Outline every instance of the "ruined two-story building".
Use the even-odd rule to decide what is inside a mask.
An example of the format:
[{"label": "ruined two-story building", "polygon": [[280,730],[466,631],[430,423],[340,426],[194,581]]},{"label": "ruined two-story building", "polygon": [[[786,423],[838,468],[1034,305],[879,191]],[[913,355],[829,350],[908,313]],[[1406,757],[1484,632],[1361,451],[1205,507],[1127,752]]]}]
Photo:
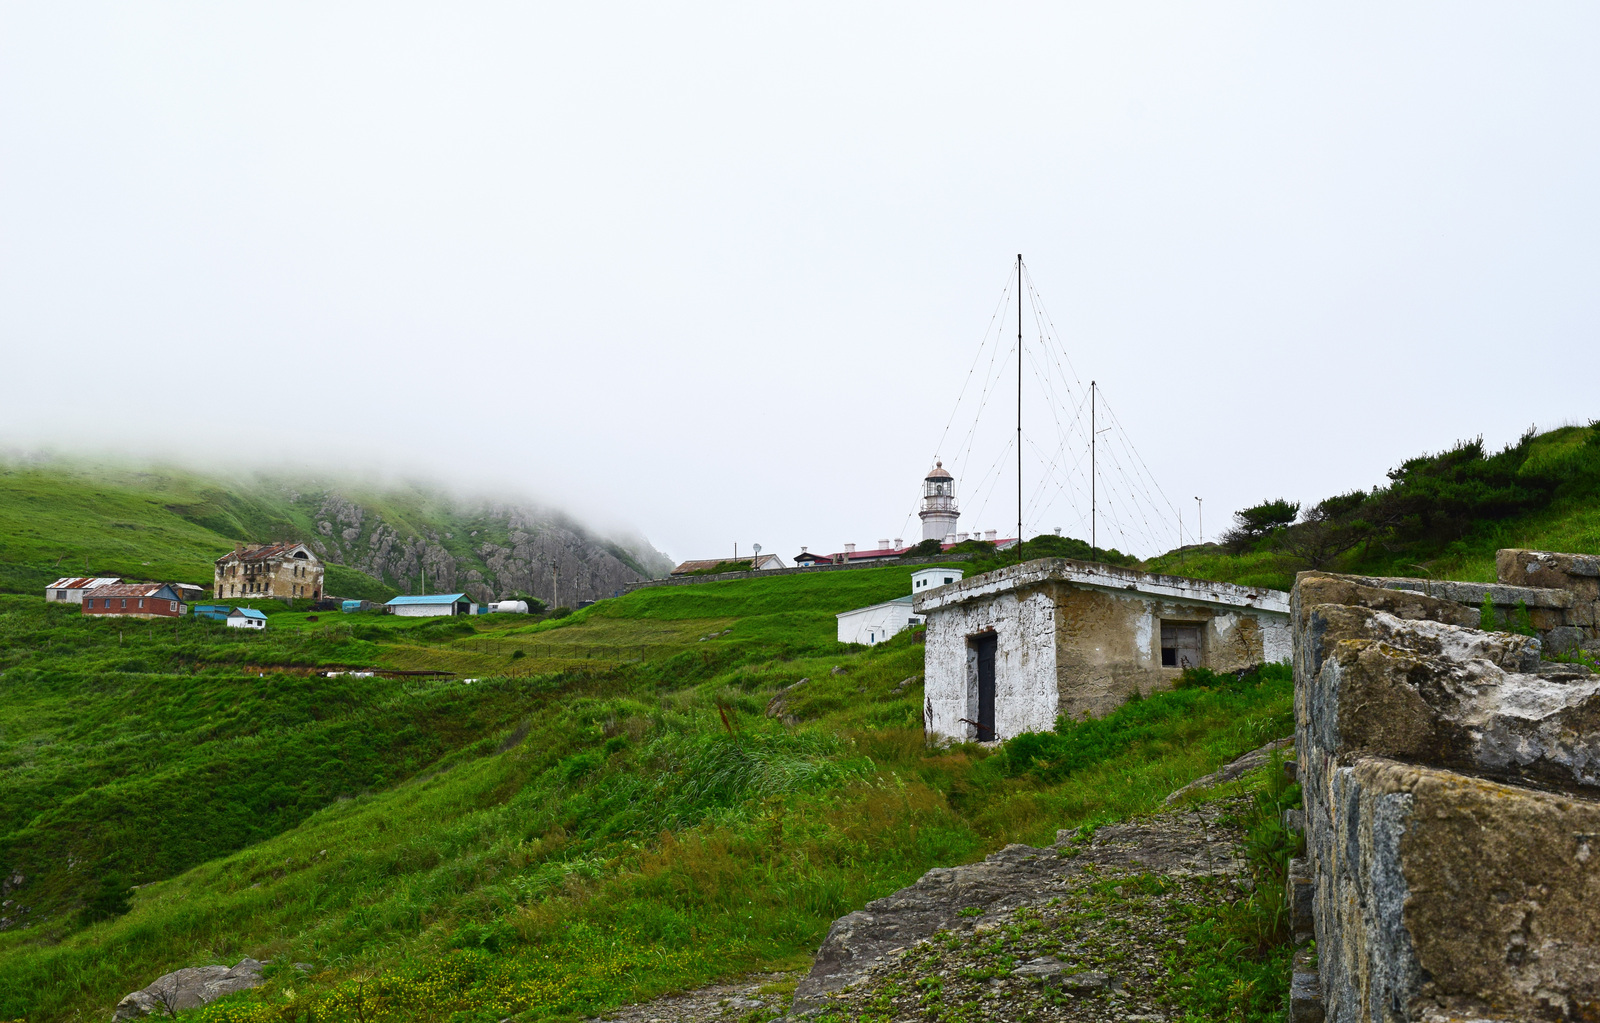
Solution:
[{"label": "ruined two-story building", "polygon": [[269,544],[246,544],[216,560],[213,595],[216,599],[239,597],[302,598],[323,599],[324,566],[304,543],[286,541]]}]

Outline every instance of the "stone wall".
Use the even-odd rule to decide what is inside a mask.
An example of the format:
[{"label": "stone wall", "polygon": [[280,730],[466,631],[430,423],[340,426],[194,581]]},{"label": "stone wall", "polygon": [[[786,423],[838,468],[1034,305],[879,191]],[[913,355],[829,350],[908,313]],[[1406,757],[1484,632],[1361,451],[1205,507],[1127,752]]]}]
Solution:
[{"label": "stone wall", "polygon": [[[1496,553],[1497,582],[1479,583],[1410,578],[1349,577],[1352,581],[1380,588],[1416,592],[1464,605],[1476,613],[1487,595],[1500,620],[1510,622],[1526,608],[1531,626],[1538,633],[1546,654],[1563,653],[1578,647],[1600,652],[1600,556],[1504,548]],[[1460,623],[1474,627],[1478,622],[1477,613]]]},{"label": "stone wall", "polygon": [[[1297,581],[1291,602],[1296,692],[1296,729],[1321,1004],[1315,1014],[1296,983],[1297,1018],[1338,1021],[1600,1020],[1600,858],[1592,858],[1591,843],[1600,837],[1600,679],[1581,668],[1541,661],[1540,638],[1479,630],[1472,594],[1434,583],[1429,594],[1395,582],[1304,572]],[[1527,571],[1529,552],[1502,552],[1502,569],[1552,581],[1548,567]],[[1582,593],[1572,594],[1550,629],[1569,628]]]}]

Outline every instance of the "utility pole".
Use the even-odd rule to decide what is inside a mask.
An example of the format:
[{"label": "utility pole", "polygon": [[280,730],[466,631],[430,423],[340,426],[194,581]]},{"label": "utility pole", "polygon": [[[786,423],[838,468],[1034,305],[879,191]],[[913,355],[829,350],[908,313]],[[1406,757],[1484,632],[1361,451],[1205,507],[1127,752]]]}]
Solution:
[{"label": "utility pole", "polygon": [[1018,350],[1017,395],[1017,508],[1018,512],[1017,529],[1017,550],[1019,565],[1023,558],[1022,544],[1024,539],[1023,532],[1022,428],[1023,339],[1023,270],[1022,253],[1017,255],[1017,280],[1018,326],[1017,330]]},{"label": "utility pole", "polygon": [[1197,495],[1195,498],[1198,508],[1198,530],[1197,545],[1202,545],[1204,541],[1203,524],[1203,499]]},{"label": "utility pole", "polygon": [[1097,472],[1096,464],[1097,448],[1097,438],[1095,412],[1095,400],[1097,385],[1093,379],[1091,385],[1091,561],[1097,561],[1096,500]]}]

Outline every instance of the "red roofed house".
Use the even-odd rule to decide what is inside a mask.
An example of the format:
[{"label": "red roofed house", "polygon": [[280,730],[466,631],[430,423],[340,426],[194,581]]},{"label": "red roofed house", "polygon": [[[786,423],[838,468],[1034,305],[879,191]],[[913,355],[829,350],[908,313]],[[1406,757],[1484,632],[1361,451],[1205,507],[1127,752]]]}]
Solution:
[{"label": "red roofed house", "polygon": [[171,585],[160,583],[141,583],[133,584],[117,583],[97,587],[87,592],[82,600],[82,613],[86,615],[150,618],[159,617],[177,618],[187,613],[187,608]]},{"label": "red roofed house", "polygon": [[246,596],[257,596],[284,599],[299,598],[322,599],[324,567],[304,543],[286,541],[270,544],[249,544],[236,549],[215,562],[213,598],[218,599]]}]

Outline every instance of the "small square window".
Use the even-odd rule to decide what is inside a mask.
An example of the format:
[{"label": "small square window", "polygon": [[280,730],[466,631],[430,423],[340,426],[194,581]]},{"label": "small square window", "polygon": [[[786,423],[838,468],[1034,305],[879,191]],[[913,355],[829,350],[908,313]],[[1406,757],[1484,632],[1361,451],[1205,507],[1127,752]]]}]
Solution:
[{"label": "small square window", "polygon": [[1188,668],[1203,666],[1201,625],[1194,623],[1183,623],[1163,622],[1161,626],[1161,665],[1165,667]]}]

